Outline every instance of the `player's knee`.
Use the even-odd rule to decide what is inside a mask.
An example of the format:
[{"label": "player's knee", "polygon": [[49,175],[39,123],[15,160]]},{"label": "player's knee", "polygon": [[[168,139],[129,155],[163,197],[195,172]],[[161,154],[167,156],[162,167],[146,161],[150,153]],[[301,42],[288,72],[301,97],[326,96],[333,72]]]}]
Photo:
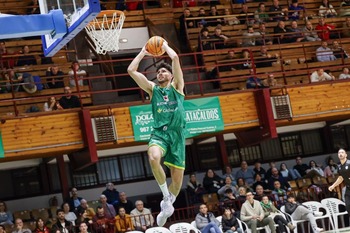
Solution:
[{"label": "player's knee", "polygon": [[162,152],[159,147],[153,146],[148,149],[148,157],[151,162],[154,161],[160,161],[162,153]]}]

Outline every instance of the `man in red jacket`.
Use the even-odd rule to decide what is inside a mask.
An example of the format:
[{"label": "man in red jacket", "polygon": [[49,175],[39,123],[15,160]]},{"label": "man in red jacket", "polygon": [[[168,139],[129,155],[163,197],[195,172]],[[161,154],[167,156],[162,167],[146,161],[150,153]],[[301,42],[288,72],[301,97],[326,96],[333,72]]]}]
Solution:
[{"label": "man in red jacket", "polygon": [[331,35],[331,31],[335,29],[335,26],[326,23],[324,18],[320,18],[319,20],[319,24],[314,28],[318,31],[318,36],[323,40],[329,40]]}]

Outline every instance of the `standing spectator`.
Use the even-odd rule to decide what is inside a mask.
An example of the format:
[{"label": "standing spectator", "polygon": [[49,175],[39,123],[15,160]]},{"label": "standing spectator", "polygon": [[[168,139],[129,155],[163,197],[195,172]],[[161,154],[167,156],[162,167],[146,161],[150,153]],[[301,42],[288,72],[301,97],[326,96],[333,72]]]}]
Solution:
[{"label": "standing spectator", "polygon": [[101,205],[104,210],[104,216],[109,219],[114,219],[116,215],[115,209],[114,209],[113,205],[109,204],[108,205],[107,198],[103,193],[101,196],[100,194],[100,201]]},{"label": "standing spectator", "polygon": [[62,107],[56,99],[55,97],[49,97],[47,102],[44,103],[44,111],[46,112],[51,111],[60,110],[64,109]]},{"label": "standing spectator", "polygon": [[230,208],[225,208],[224,212],[222,216],[222,229],[224,233],[232,233],[236,232],[239,233],[243,233],[243,229],[239,228],[239,226],[238,222],[236,218],[233,214]]},{"label": "standing spectator", "polygon": [[246,200],[243,204],[241,208],[241,220],[247,223],[247,224],[250,230],[251,228],[252,233],[257,233],[257,227],[263,227],[268,225],[272,233],[276,233],[276,229],[272,218],[268,217],[265,217],[265,214],[259,201],[255,200],[253,195],[251,191],[246,194],[247,195]]},{"label": "standing spectator", "polygon": [[[301,176],[301,177],[305,176],[310,170],[309,166],[307,164],[303,163],[302,164],[302,159],[299,155],[297,158],[296,156],[296,165],[292,168],[295,169]],[[321,69],[322,71],[324,70],[322,69]]]},{"label": "standing spectator", "polygon": [[124,233],[129,231],[133,231],[135,229],[132,223],[131,217],[128,213],[127,215],[126,212],[124,208],[122,207],[120,207],[118,213],[118,214],[115,218],[115,222],[116,232],[119,233]]},{"label": "standing spectator", "polygon": [[66,220],[72,223],[73,226],[77,225],[75,223],[75,222],[77,219],[76,215],[75,213],[70,211],[70,206],[68,202],[64,203],[62,205],[63,212],[64,210],[65,220]]},{"label": "standing spectator", "polygon": [[259,29],[258,33],[260,34],[260,37],[256,38],[256,45],[269,45],[273,44],[273,38],[268,34],[270,34],[266,29],[266,24],[264,23],[260,23],[259,25]]},{"label": "standing spectator", "polygon": [[329,18],[338,16],[337,15],[337,13],[333,7],[329,2],[329,0],[322,0],[322,2],[319,8],[319,16],[322,17]]},{"label": "standing spectator", "polygon": [[313,170],[317,172],[320,176],[324,176],[324,173],[321,167],[318,166],[314,160],[312,160],[309,162],[309,166],[311,171]]},{"label": "standing spectator", "polygon": [[15,221],[15,229],[11,232],[14,233],[32,233],[32,231],[30,229],[26,228],[24,228],[23,220],[19,218],[18,217]]},{"label": "standing spectator", "polygon": [[201,204],[199,208],[199,212],[196,216],[195,219],[196,227],[203,233],[220,233],[221,231],[219,228],[220,223],[219,222],[216,218],[212,212],[208,212],[208,209],[206,205],[205,204]]},{"label": "standing spectator", "polygon": [[11,212],[9,211],[8,211],[6,203],[2,201],[0,201],[0,225],[13,225],[13,217]]},{"label": "standing spectator", "polygon": [[249,185],[253,184],[254,180],[254,176],[255,174],[253,170],[248,168],[248,165],[246,161],[242,161],[241,164],[241,169],[237,171],[235,176],[237,180],[239,178],[244,178],[244,179],[247,183]]},{"label": "standing spectator", "polygon": [[59,208],[56,212],[57,216],[57,220],[55,224],[52,226],[51,231],[51,232],[56,233],[58,231],[62,233],[74,233],[75,231],[73,224],[65,219],[65,215],[64,210],[60,209]]},{"label": "standing spectator", "polygon": [[37,63],[36,59],[34,55],[30,55],[30,51],[29,46],[25,45],[22,50],[21,52],[22,56],[19,57],[17,62],[17,66],[35,65],[37,65]]},{"label": "standing spectator", "polygon": [[105,216],[105,212],[103,207],[102,206],[98,206],[96,215],[93,218],[93,228],[95,232],[102,233],[114,233],[115,222],[115,218],[110,218]]},{"label": "standing spectator", "polygon": [[58,65],[53,64],[50,68],[49,66],[46,72],[46,77],[47,77],[46,81],[48,88],[63,88],[64,86],[64,73],[60,70],[59,69]]},{"label": "standing spectator", "polygon": [[342,73],[339,75],[339,79],[346,79],[350,78],[349,69],[350,68],[345,67],[342,69]]},{"label": "standing spectator", "polygon": [[314,28],[318,31],[318,35],[320,39],[326,41],[330,39],[331,37],[331,33],[335,28],[335,26],[330,24],[328,24],[326,23],[324,18],[320,18],[319,21],[318,25]]},{"label": "standing spectator", "polygon": [[180,24],[179,33],[181,41],[181,43],[184,47],[185,49],[185,45],[187,48],[187,42],[188,44],[187,37],[187,29],[194,28],[195,26],[195,21],[191,20],[185,20],[193,17],[189,8],[185,8],[182,15],[180,16],[179,21]]},{"label": "standing spectator", "polygon": [[115,188],[114,184],[110,182],[106,184],[106,189],[101,193],[106,196],[107,200],[107,203],[113,205],[117,204],[119,201],[119,193]]},{"label": "standing spectator", "polygon": [[328,157],[327,160],[327,165],[325,169],[324,170],[324,175],[325,177],[336,176],[334,175],[338,174],[338,165],[334,163],[334,161],[332,157]]},{"label": "standing spectator", "polygon": [[154,223],[154,219],[152,215],[150,210],[146,208],[144,208],[144,205],[142,201],[141,200],[137,200],[135,203],[136,208],[135,209],[131,211],[131,214],[133,225],[135,228],[135,230],[141,231],[145,232],[147,229],[152,227]]},{"label": "standing spectator", "polygon": [[312,21],[306,21],[305,27],[304,27],[303,31],[305,38],[306,41],[321,41],[321,40],[318,35],[318,34],[315,30],[311,22]]},{"label": "standing spectator", "polygon": [[[80,65],[78,61],[73,61],[71,67],[71,69],[68,73],[69,77],[70,75],[69,82],[71,87],[73,87],[77,86],[77,83],[79,86],[83,86],[84,84],[83,79],[85,78],[87,74],[85,70],[81,70],[80,67]],[[74,73],[75,71],[77,78],[77,80],[75,80]]]},{"label": "standing spectator", "polygon": [[349,56],[346,51],[347,50],[345,50],[340,46],[338,41],[336,40],[334,40],[332,44],[332,49],[334,56],[338,59],[340,59],[345,58],[343,59],[349,58]]},{"label": "standing spectator", "polygon": [[270,21],[269,20],[269,16],[265,9],[267,8],[265,8],[265,4],[266,3],[262,2],[261,3],[260,2],[257,10],[256,10],[254,14],[256,24],[257,23],[261,23]]},{"label": "standing spectator", "polygon": [[298,5],[298,0],[292,0],[291,6],[290,4],[288,11],[289,11],[289,20],[298,20],[303,18],[304,7]]},{"label": "standing spectator", "polygon": [[321,47],[317,48],[316,53],[317,61],[322,62],[333,61],[337,59],[334,55],[334,54],[331,48],[328,47],[328,45],[327,41],[322,41]]},{"label": "standing spectator", "polygon": [[133,203],[129,200],[128,201],[127,196],[125,192],[120,192],[119,195],[119,201],[118,203],[114,205],[114,207],[116,211],[117,212],[119,208],[123,207],[125,210],[127,214],[131,214],[129,213],[135,208]]},{"label": "standing spectator", "polygon": [[339,16],[342,17],[346,16],[350,16],[350,0],[344,0],[340,5],[340,9]]},{"label": "standing spectator", "polygon": [[216,175],[214,171],[212,169],[208,169],[203,179],[203,185],[205,190],[209,193],[217,193],[217,192],[221,187],[223,184],[223,180],[219,177],[221,176]]},{"label": "standing spectator", "polygon": [[[321,68],[312,73],[310,78],[311,82],[329,81],[334,80],[334,78],[328,74]],[[303,168],[297,165],[295,165],[294,168],[295,169],[301,174],[299,175],[303,176],[306,174],[304,173],[300,173],[300,170],[299,169],[303,169]],[[304,165],[308,166],[305,164],[303,164],[304,167]],[[295,167],[298,166],[298,169]]]},{"label": "standing spectator", "polygon": [[35,233],[50,233],[50,231],[48,227],[46,226],[45,225],[44,220],[42,218],[38,218],[36,221],[36,227],[34,231],[32,232]]},{"label": "standing spectator", "polygon": [[202,196],[204,192],[204,190],[201,184],[197,181],[196,176],[194,173],[191,173],[189,177],[189,181],[187,183],[187,187],[186,189],[189,201],[191,204],[200,203],[202,202]]},{"label": "standing spectator", "polygon": [[64,87],[64,93],[68,96],[62,96],[59,101],[59,102],[63,109],[77,108],[81,107],[81,104],[79,98],[76,96],[71,94],[72,92],[70,87],[69,86],[65,86],[67,87]]},{"label": "standing spectator", "polygon": [[[76,211],[78,206],[80,205],[80,202],[82,199],[83,198],[78,196],[78,192],[77,188],[73,187],[71,190],[71,197],[66,201],[69,203],[70,209],[71,210],[75,212]],[[60,103],[63,108],[64,108],[61,102],[61,101],[60,99]],[[63,98],[62,96],[61,100]]]}]

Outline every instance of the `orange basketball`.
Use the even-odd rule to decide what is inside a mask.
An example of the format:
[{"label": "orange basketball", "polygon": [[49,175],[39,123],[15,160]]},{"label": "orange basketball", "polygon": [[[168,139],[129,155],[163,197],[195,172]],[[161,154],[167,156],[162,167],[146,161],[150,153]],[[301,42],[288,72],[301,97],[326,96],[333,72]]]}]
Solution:
[{"label": "orange basketball", "polygon": [[154,56],[160,56],[164,54],[165,52],[165,51],[162,47],[164,40],[162,37],[158,36],[152,36],[148,41],[145,48],[146,48],[147,51]]}]

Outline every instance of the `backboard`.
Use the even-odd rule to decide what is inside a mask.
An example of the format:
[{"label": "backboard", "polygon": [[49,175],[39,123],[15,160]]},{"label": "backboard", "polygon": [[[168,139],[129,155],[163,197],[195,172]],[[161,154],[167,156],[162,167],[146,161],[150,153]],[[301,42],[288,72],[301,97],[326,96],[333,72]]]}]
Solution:
[{"label": "backboard", "polygon": [[66,20],[67,29],[67,33],[61,38],[57,39],[53,39],[51,35],[43,35],[42,37],[44,52],[45,56],[52,56],[56,53],[82,30],[84,29],[87,24],[97,16],[100,11],[100,0],[39,0],[40,10],[41,14],[46,14],[50,12],[50,10],[57,9],[62,9],[63,13]]}]

